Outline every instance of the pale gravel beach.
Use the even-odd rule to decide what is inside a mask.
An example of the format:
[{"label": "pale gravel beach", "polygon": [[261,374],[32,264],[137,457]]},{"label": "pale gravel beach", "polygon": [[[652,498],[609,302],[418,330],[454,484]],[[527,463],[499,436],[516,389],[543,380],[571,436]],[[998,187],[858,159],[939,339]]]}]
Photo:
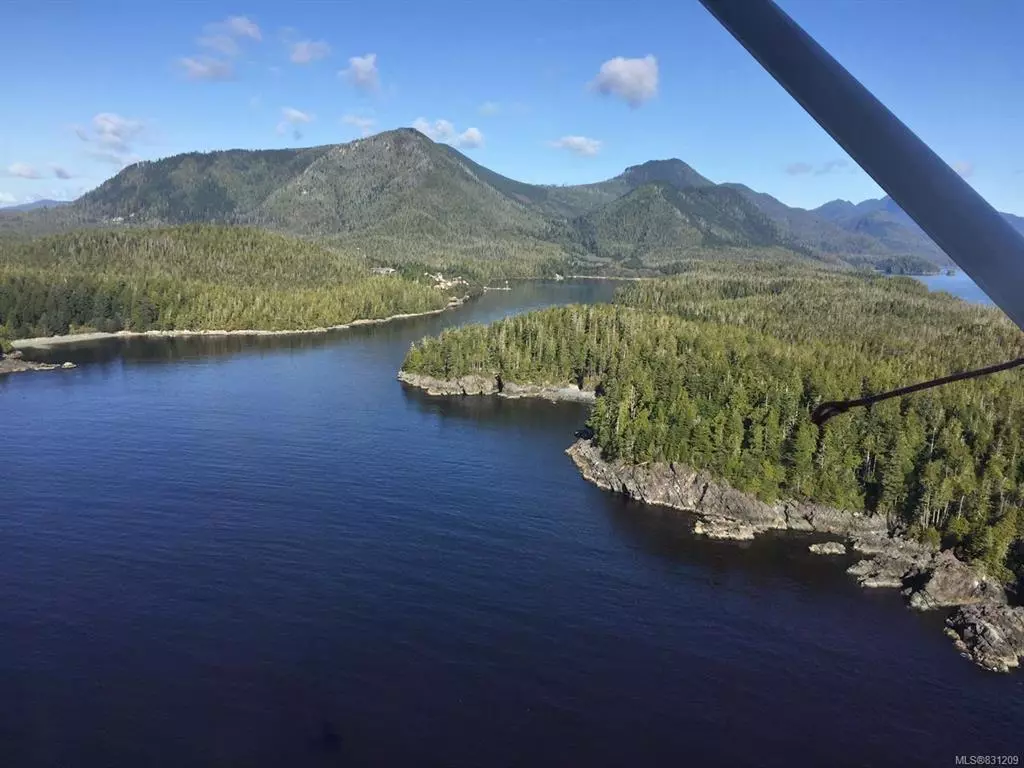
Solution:
[{"label": "pale gravel beach", "polygon": [[465,296],[451,301],[444,308],[417,313],[403,313],[375,319],[358,319],[346,324],[305,329],[271,330],[250,329],[230,330],[159,330],[143,331],[95,332],[11,340],[11,344],[15,349],[44,348],[106,339],[127,338],[161,338],[211,336],[277,336],[324,333],[361,326],[381,324],[393,321],[438,314],[462,305],[469,297]]}]

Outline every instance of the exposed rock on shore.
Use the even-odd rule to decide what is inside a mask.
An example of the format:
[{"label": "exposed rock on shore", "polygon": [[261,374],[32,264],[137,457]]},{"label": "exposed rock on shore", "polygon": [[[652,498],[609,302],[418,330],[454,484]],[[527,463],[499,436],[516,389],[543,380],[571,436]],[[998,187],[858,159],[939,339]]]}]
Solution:
[{"label": "exposed rock on shore", "polygon": [[947,633],[952,637],[957,648],[965,655],[984,668],[994,671],[1006,672],[1019,666],[1019,660],[1024,654],[1024,607],[987,603],[980,603],[959,608],[947,621]]},{"label": "exposed rock on shore", "polygon": [[856,563],[847,569],[847,573],[855,577],[861,586],[867,588],[902,588],[911,576],[923,573],[935,554],[935,550],[916,541],[883,535],[871,534],[853,537],[852,548],[856,552],[872,556]]},{"label": "exposed rock on shore", "polygon": [[713,539],[726,540],[753,540],[758,531],[753,525],[725,517],[714,515],[703,515],[695,520],[693,524],[693,533]]},{"label": "exposed rock on shore", "polygon": [[773,529],[826,532],[845,535],[866,534],[887,535],[887,526],[884,518],[833,509],[819,505],[787,501],[769,505],[747,494],[716,481],[707,474],[673,463],[634,465],[619,461],[607,462],[601,457],[600,450],[591,440],[578,440],[567,451],[583,476],[600,487],[622,493],[635,500],[668,506],[694,513],[697,517],[694,532],[718,538],[750,539],[756,534]]},{"label": "exposed rock on shore", "polygon": [[[748,540],[767,530],[778,529],[832,533],[849,538],[853,550],[866,556],[846,570],[865,588],[900,588],[912,608],[926,610],[961,606],[947,622],[959,649],[986,669],[1005,671],[1018,665],[1018,656],[1024,656],[1024,607],[1008,607],[1002,587],[948,551],[939,551],[920,542],[891,535],[885,518],[792,501],[767,504],[705,474],[674,463],[636,465],[603,459],[599,448],[589,439],[579,439],[566,451],[586,479],[605,489],[621,493],[637,501],[668,506],[694,514],[693,532],[717,539]],[[840,542],[811,544],[811,552],[842,554],[847,550]]]},{"label": "exposed rock on shore", "polygon": [[1006,603],[1005,592],[1001,586],[970,565],[958,559],[953,552],[947,550],[936,554],[919,574],[911,574],[911,578],[918,576],[917,583],[903,592],[908,597],[910,606],[918,610],[927,610],[984,603],[992,605]]},{"label": "exposed rock on shore", "polygon": [[846,554],[847,550],[845,545],[839,542],[830,541],[826,542],[812,544],[808,547],[809,551],[815,554],[826,555],[842,555]]},{"label": "exposed rock on shore", "polygon": [[21,352],[16,351],[5,356],[0,356],[0,375],[23,372],[40,371],[48,371],[62,369],[72,369],[76,367],[75,363],[67,362],[60,364],[41,363],[29,361],[22,359]]},{"label": "exposed rock on shore", "polygon": [[447,380],[423,375],[400,371],[397,378],[406,383],[424,390],[429,394],[434,396],[495,395],[513,399],[524,398],[540,398],[556,401],[594,402],[595,394],[592,390],[582,390],[577,387],[567,386],[520,384],[513,382],[502,382],[496,377],[473,375]]}]

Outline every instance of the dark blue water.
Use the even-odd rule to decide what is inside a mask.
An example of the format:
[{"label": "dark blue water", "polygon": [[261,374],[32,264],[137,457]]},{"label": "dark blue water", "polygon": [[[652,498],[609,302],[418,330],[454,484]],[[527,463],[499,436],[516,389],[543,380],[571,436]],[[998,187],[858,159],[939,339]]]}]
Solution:
[{"label": "dark blue water", "polygon": [[608,284],[530,285],[486,296],[456,313],[323,337],[111,343],[56,355],[94,361],[73,371],[0,378],[0,468],[0,766],[290,766],[953,765],[957,753],[1019,753],[1024,722],[1024,675],[993,676],[959,658],[941,631],[942,616],[911,614],[893,592],[862,592],[842,570],[848,562],[809,555],[806,538],[779,535],[744,544],[696,540],[679,513],[627,503],[584,482],[562,452],[587,415],[584,406],[483,398],[433,399],[406,389],[393,377],[410,342],[447,325],[490,320],[523,307],[608,297]]}]

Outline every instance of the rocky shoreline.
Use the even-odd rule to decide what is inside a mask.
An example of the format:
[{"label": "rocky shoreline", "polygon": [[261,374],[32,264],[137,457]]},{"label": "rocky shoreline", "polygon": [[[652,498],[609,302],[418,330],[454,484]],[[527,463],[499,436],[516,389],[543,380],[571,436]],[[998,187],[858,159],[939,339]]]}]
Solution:
[{"label": "rocky shoreline", "polygon": [[4,375],[25,372],[63,370],[73,369],[77,367],[74,363],[66,362],[60,364],[42,363],[29,361],[22,359],[22,353],[17,351],[7,355],[0,355],[0,375]]},{"label": "rocky shoreline", "polygon": [[251,329],[231,330],[159,330],[143,331],[95,332],[11,340],[11,344],[15,349],[36,348],[46,348],[54,346],[106,339],[129,338],[163,338],[209,336],[281,336],[307,334],[317,334],[363,326],[381,324],[403,319],[435,315],[460,306],[471,297],[468,295],[450,299],[446,306],[439,309],[415,313],[403,313],[375,319],[358,319],[345,324],[304,329],[270,330]]},{"label": "rocky shoreline", "polygon": [[[1009,605],[1003,587],[948,551],[938,551],[916,541],[897,536],[885,518],[789,500],[769,505],[706,474],[675,463],[634,465],[619,461],[607,462],[591,439],[579,439],[566,451],[585,479],[603,488],[638,501],[672,507],[694,515],[693,532],[717,539],[748,540],[768,530],[787,530],[830,534],[845,540],[853,551],[864,556],[846,570],[865,588],[899,588],[911,608],[918,610],[957,609],[947,620],[947,631],[962,654],[987,670],[1004,671],[1017,667],[1024,652],[1024,607]],[[841,555],[846,549],[843,541],[812,545],[811,552]]]},{"label": "rocky shoreline", "polygon": [[[703,473],[675,463],[636,465],[620,461],[607,462],[591,439],[580,438],[566,451],[584,478],[598,486],[641,502],[676,508],[693,516],[693,532],[710,538],[724,540],[747,540],[772,529],[833,535],[836,539],[811,545],[810,552],[823,555],[845,555],[848,550],[861,557],[846,570],[864,588],[898,588],[913,610],[957,609],[946,620],[947,631],[960,653],[985,669],[1005,672],[1017,667],[1024,656],[1024,607],[1009,605],[1003,587],[953,554],[898,535],[892,522],[882,517],[793,500],[767,504]],[[445,380],[400,370],[398,380],[437,396],[495,395],[508,398],[536,397],[556,401],[594,402],[595,392],[574,387],[503,382],[497,377],[474,375]]]},{"label": "rocky shoreline", "polygon": [[401,370],[397,377],[400,381],[423,390],[429,395],[444,396],[494,395],[510,399],[531,398],[539,398],[553,401],[594,402],[596,395],[594,391],[570,386],[522,384],[503,381],[498,377],[472,375],[445,380]]}]

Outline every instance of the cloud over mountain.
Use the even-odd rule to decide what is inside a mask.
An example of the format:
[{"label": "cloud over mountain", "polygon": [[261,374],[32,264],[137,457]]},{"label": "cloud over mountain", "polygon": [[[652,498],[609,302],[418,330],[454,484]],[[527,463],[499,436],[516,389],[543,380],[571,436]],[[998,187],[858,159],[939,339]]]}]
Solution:
[{"label": "cloud over mountain", "polygon": [[659,72],[656,58],[652,54],[642,58],[634,58],[616,57],[603,63],[598,74],[590,84],[591,88],[604,95],[614,96],[625,101],[632,107],[638,107],[655,96],[658,90]]}]

